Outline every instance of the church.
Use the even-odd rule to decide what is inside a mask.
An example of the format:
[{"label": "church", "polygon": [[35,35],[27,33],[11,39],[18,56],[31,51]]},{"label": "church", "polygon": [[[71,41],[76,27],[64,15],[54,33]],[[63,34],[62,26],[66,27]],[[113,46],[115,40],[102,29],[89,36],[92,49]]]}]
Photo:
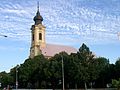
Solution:
[{"label": "church", "polygon": [[45,39],[46,34],[45,36],[46,30],[45,32],[46,27],[42,24],[43,18],[40,14],[39,10],[39,6],[38,4],[37,11],[37,12],[34,18],[33,19],[35,23],[33,23],[35,24],[31,26],[31,43],[30,52],[30,56],[28,57],[33,58],[38,55],[42,54],[47,58],[53,57],[55,54],[59,54],[61,52],[65,52],[69,54],[74,53],[78,52],[77,51],[76,49],[70,46],[61,45],[51,44],[46,43],[46,37]]}]

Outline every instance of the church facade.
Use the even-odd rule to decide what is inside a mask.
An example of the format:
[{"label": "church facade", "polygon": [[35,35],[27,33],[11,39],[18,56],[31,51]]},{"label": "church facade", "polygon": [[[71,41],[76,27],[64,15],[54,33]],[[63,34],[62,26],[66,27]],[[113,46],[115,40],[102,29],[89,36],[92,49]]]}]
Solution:
[{"label": "church facade", "polygon": [[60,53],[61,52],[65,52],[69,54],[72,53],[76,53],[77,51],[76,49],[70,46],[60,45],[51,44],[47,44],[45,38],[45,34],[46,30],[45,32],[46,27],[42,24],[43,18],[40,14],[39,9],[39,4],[38,7],[36,15],[33,20],[34,20],[35,24],[34,22],[34,25],[31,26],[31,41],[30,54],[30,58],[33,58],[38,55],[42,54],[46,57],[49,58],[55,55],[56,54]]}]

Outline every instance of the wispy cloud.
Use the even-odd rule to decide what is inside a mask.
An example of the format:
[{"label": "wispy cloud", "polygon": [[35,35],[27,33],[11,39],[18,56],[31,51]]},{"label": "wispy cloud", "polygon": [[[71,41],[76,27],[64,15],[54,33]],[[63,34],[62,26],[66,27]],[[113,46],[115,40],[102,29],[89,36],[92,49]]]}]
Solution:
[{"label": "wispy cloud", "polygon": [[[114,58],[115,58],[120,55],[119,54],[117,50],[117,49],[114,50],[114,48],[120,48],[119,47],[120,40],[119,42],[118,38],[120,30],[120,0],[40,0],[40,13],[43,17],[43,23],[46,27],[46,39],[47,43],[63,44],[70,45],[77,47],[83,43],[83,42],[87,44],[87,45],[94,44],[99,44],[98,47],[101,46],[105,46],[102,44],[107,44],[106,47],[108,47],[108,43],[110,46],[110,50],[111,48],[112,53],[106,52],[103,51],[100,55],[108,54],[107,56]],[[7,38],[3,37],[0,37],[0,41],[1,59],[0,71],[5,70],[9,68],[14,64],[14,66],[19,63],[23,62],[27,55],[28,58],[29,49],[31,41],[31,32],[30,28],[34,23],[33,19],[36,13],[37,9],[37,1],[39,0],[0,0],[0,34],[6,35],[8,36]],[[112,49],[111,43],[113,46],[113,43],[117,44],[118,46],[114,46]],[[95,47],[96,53],[95,51],[96,55],[99,51],[97,53],[98,48],[96,47]],[[11,59],[11,63],[7,62]],[[7,58],[6,55],[10,55]],[[92,46],[97,46],[98,45],[94,45]],[[2,67],[5,66],[7,67]]]},{"label": "wispy cloud", "polygon": [[[60,31],[59,29],[57,32],[61,32],[61,28],[62,29],[67,31],[68,29],[69,31],[70,32],[77,35],[78,36],[77,40],[78,39],[83,38],[88,41],[91,39],[97,42],[94,43],[97,43],[101,41],[105,42],[105,40],[110,43],[112,43],[111,40],[112,38],[114,43],[115,42],[117,38],[116,39],[117,35],[117,32],[120,31],[120,17],[118,16],[113,15],[109,14],[106,14],[104,9],[100,9],[96,10],[97,9],[82,6],[80,7],[75,7],[69,2],[70,4],[67,3],[67,5],[61,1],[62,4],[64,4],[61,10],[61,6],[59,12],[58,14],[57,11],[57,10],[55,11],[57,14],[54,14],[60,17],[60,19],[58,18],[60,20],[54,20],[58,23],[53,27],[56,28],[55,31],[59,26]],[[69,17],[64,17],[64,16],[68,16]],[[79,37],[82,36],[84,37]],[[76,41],[76,38],[74,38],[75,39]],[[105,5],[104,7],[106,7]],[[54,21],[53,22],[54,24]],[[52,28],[51,29],[52,31]],[[67,32],[66,33],[67,35]],[[72,38],[73,40],[73,37]]]},{"label": "wispy cloud", "polygon": [[[49,39],[47,38],[47,39],[50,43],[50,40],[55,40],[54,37],[61,37],[62,40],[58,40],[58,42],[64,40],[62,39],[67,38],[65,42],[69,42],[70,39],[76,42],[77,41],[83,41],[83,40],[87,42],[87,41],[91,43],[92,42],[96,43],[103,42],[106,40],[106,43],[111,43],[111,38],[115,44],[116,40],[117,42],[117,34],[120,30],[120,16],[117,15],[120,14],[120,12],[118,12],[118,8],[120,8],[120,6],[118,6],[115,4],[120,2],[118,1],[120,0],[116,0],[116,2],[115,2],[112,0],[110,0],[112,3],[116,5],[116,6],[112,6],[109,4],[106,6],[103,4],[109,2],[107,1],[101,2],[99,1],[94,1],[70,0],[69,2],[66,0],[57,0],[49,1],[51,0],[47,0],[45,1],[41,1],[40,6],[40,12],[44,19],[44,22],[43,22],[46,27],[46,31],[47,37],[48,37],[52,39]],[[19,3],[15,2],[14,3],[10,2],[5,4],[3,7],[3,4],[0,8],[2,20],[0,22],[1,33],[6,34],[12,38],[10,39],[22,40],[26,40],[26,41],[30,40],[30,28],[33,23],[34,23],[33,20],[32,20],[36,12],[36,2],[34,2],[31,0],[27,3],[24,2],[26,1],[22,1],[19,5]],[[93,1],[93,6],[91,6],[91,4]],[[113,10],[114,10],[115,13],[113,15]],[[24,3],[25,4],[20,4],[22,3]],[[109,9],[113,8],[112,10]],[[102,6],[103,8],[103,9],[101,8]],[[109,10],[109,14],[108,12]]]}]

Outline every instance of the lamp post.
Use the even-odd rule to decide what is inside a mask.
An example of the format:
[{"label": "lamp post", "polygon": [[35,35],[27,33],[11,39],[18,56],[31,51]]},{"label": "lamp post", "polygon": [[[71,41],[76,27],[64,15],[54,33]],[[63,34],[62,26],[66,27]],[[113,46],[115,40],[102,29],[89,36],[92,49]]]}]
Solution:
[{"label": "lamp post", "polygon": [[18,89],[18,67],[20,66],[16,66],[16,90]]},{"label": "lamp post", "polygon": [[64,90],[64,67],[63,56],[61,54],[62,62],[62,76],[63,86],[63,90]]},{"label": "lamp post", "polygon": [[0,89],[2,86],[2,76],[0,76]]},{"label": "lamp post", "polygon": [[6,37],[8,36],[4,35],[0,34],[0,36]]}]

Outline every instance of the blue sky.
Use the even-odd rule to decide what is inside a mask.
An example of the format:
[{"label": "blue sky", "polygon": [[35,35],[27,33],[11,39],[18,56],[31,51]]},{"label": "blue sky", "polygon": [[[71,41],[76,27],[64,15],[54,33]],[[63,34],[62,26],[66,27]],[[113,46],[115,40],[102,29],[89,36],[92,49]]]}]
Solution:
[{"label": "blue sky", "polygon": [[37,1],[39,1],[40,7],[40,12],[44,19],[43,23],[46,27],[46,42],[49,43],[59,44],[72,46],[78,49],[82,44],[83,43],[85,43],[90,49],[92,51],[98,56],[102,56],[108,58],[110,61],[110,63],[115,63],[118,58],[119,56],[120,58],[120,41],[118,38],[118,32],[120,32],[120,0],[68,0],[16,0],[0,0],[0,34],[9,36],[7,38],[0,36],[0,71],[9,71],[9,69],[15,66],[15,65],[23,63],[25,59],[29,57],[30,44],[31,40],[31,32],[30,27],[34,24],[33,17],[35,16],[37,9]]}]

